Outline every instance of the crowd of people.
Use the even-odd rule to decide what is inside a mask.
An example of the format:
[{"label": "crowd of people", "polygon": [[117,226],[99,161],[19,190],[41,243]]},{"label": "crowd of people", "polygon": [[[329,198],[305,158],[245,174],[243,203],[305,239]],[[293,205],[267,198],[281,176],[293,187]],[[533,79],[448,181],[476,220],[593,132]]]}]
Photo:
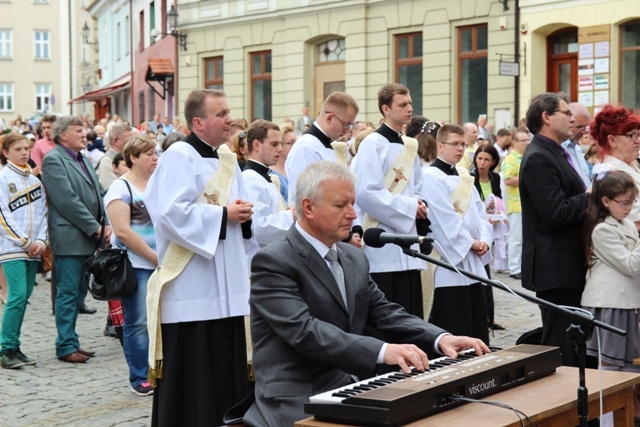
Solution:
[{"label": "crowd of people", "polygon": [[[37,363],[20,350],[20,329],[38,269],[52,271],[52,294],[57,331],[56,356],[63,362],[85,363],[96,354],[82,347],[74,326],[88,291],[82,265],[95,251],[102,233],[111,245],[127,249],[139,285],[134,296],[110,303],[109,330],[120,339],[128,366],[131,390],[140,396],[153,395],[152,425],[220,425],[235,414],[250,426],[287,426],[304,417],[303,404],[308,397],[380,371],[383,365],[426,369],[428,358],[471,347],[479,354],[489,352],[490,330],[508,327],[497,323],[491,286],[409,256],[397,245],[364,244],[364,230],[380,227],[389,233],[433,236],[435,244],[416,244],[412,247],[488,280],[495,274],[508,274],[547,301],[588,310],[598,319],[629,331],[626,338],[602,332],[602,365],[611,370],[638,370],[632,360],[640,354],[640,291],[640,223],[639,188],[640,117],[626,107],[607,105],[592,119],[587,108],[553,92],[534,96],[520,127],[495,131],[482,114],[475,123],[444,123],[413,115],[411,92],[401,84],[387,84],[377,94],[380,124],[358,121],[359,103],[345,91],[330,94],[313,120],[305,106],[298,121],[233,120],[223,91],[198,89],[188,95],[184,107],[185,123],[157,115],[134,128],[121,117],[105,117],[92,126],[78,117],[44,116],[37,129],[26,129],[17,119],[2,139],[0,258],[8,291],[0,336],[2,368],[16,368]],[[577,365],[575,349],[564,334],[571,319],[542,308],[542,344],[560,346],[564,365]],[[595,337],[587,343],[590,356],[598,352]]]}]

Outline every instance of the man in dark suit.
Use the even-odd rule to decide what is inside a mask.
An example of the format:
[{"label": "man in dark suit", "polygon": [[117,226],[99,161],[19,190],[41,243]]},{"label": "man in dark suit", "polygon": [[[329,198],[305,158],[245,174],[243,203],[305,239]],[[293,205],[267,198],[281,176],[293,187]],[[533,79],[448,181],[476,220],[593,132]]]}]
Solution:
[{"label": "man in dark suit", "polygon": [[[42,172],[42,181],[45,186],[49,211],[48,221],[50,240],[54,261],[56,295],[55,300],[55,317],[58,334],[56,341],[56,356],[61,360],[72,363],[85,363],[95,352],[81,349],[75,327],[79,308],[82,304],[87,293],[87,284],[82,263],[94,253],[102,229],[101,220],[105,213],[102,197],[103,191],[90,161],[79,153],[86,145],[86,134],[81,121],[72,115],[57,119],[53,127],[53,137],[56,147],[44,157]],[[110,227],[105,225],[106,241],[109,241]]]},{"label": "man in dark suit", "polygon": [[[535,136],[525,152],[521,163],[519,185],[522,208],[523,234],[522,279],[524,288],[536,291],[538,297],[557,304],[579,307],[586,273],[583,242],[582,223],[585,215],[588,199],[583,181],[561,143],[572,136],[571,127],[574,121],[566,96],[554,93],[543,93],[533,98],[526,115],[528,128]],[[571,322],[569,317],[541,308],[543,328],[542,344],[560,346],[564,365],[577,366],[577,358],[573,344],[567,340],[566,331]]]},{"label": "man in dark suit", "polygon": [[[401,306],[387,301],[369,275],[369,263],[361,250],[341,242],[349,233],[356,215],[354,211],[355,197],[354,178],[347,168],[330,161],[320,161],[309,166],[299,177],[295,201],[299,219],[284,238],[266,246],[257,253],[252,262],[251,307],[251,327],[253,342],[253,365],[256,379],[255,402],[244,417],[244,422],[251,426],[270,427],[291,426],[296,421],[305,417],[303,406],[309,396],[348,384],[354,375],[364,378],[374,375],[378,364],[398,365],[407,372],[409,364],[421,370],[428,366],[427,355],[445,354],[455,358],[457,350],[472,347],[481,354],[489,350],[479,339],[454,336],[405,312]],[[366,328],[370,328],[386,340],[363,335]]]}]

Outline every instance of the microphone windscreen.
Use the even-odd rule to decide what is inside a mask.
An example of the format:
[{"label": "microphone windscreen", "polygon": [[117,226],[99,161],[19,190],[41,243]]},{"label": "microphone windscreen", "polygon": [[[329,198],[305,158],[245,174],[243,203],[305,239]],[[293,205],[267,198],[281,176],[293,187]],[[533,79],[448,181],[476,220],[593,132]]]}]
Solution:
[{"label": "microphone windscreen", "polygon": [[386,231],[381,228],[368,228],[364,233],[363,239],[366,245],[370,247],[377,248],[384,247],[385,243],[380,241],[380,235]]}]

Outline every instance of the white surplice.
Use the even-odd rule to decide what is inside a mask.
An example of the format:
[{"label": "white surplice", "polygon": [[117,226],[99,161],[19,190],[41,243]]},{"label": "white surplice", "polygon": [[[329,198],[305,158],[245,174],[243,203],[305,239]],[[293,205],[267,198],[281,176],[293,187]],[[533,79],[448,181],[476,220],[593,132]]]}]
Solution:
[{"label": "white surplice", "polygon": [[[417,234],[416,223],[416,216],[418,204],[418,199],[427,199],[422,195],[423,189],[423,178],[418,156],[415,156],[413,168],[407,185],[401,194],[393,194],[384,185],[384,177],[404,150],[404,145],[397,143],[392,143],[379,133],[373,132],[364,139],[359,147],[358,152],[351,162],[351,169],[357,177],[355,182],[357,211],[360,215],[369,214],[381,223],[377,226],[389,233],[412,234]],[[371,264],[371,273],[417,270],[422,270],[426,268],[426,262],[404,254],[399,246],[392,244],[388,244],[380,248],[373,248],[365,246],[364,251]],[[419,246],[415,244],[411,248],[419,251]]]},{"label": "white surplice", "polygon": [[[296,185],[298,176],[311,164],[324,160],[336,162],[336,154],[332,148],[325,145],[315,136],[306,132],[296,141],[288,155],[285,164],[285,170],[288,181],[288,206],[295,206]],[[317,122],[313,124],[319,129]]]},{"label": "white surplice", "polygon": [[[257,245],[254,239],[243,239],[241,226],[238,222],[223,221],[223,207],[211,204],[195,203],[211,177],[218,170],[219,162],[218,158],[204,158],[188,143],[180,141],[174,144],[162,155],[157,168],[150,179],[145,192],[145,202],[154,225],[159,261],[163,259],[170,240],[194,252],[193,257],[183,272],[172,282],[164,286],[161,298],[161,323],[171,323],[210,320],[249,315],[249,271],[246,253],[256,251]],[[236,174],[231,188],[228,204],[238,199],[247,200],[240,170],[236,165]],[[220,239],[221,227],[226,227],[225,239]]]},{"label": "white surplice", "polygon": [[254,236],[260,247],[264,247],[269,243],[285,235],[287,230],[294,224],[292,211],[282,211],[278,212],[278,203],[281,196],[273,183],[267,181],[264,177],[254,170],[246,169],[242,173],[245,186],[248,196],[248,200],[254,204],[252,219],[252,231]]},{"label": "white surplice", "polygon": [[[463,217],[455,211],[450,195],[460,182],[460,177],[447,175],[436,167],[429,167],[424,174],[424,185],[427,190],[426,199],[428,203],[428,217],[431,222],[432,234],[435,240],[443,249],[444,254],[438,245],[434,244],[435,248],[441,253],[443,261],[450,262],[457,267],[486,278],[485,265],[491,261],[491,251],[487,251],[481,258],[471,248],[474,240],[479,240],[491,247],[493,239],[493,227],[487,220],[485,208],[475,187],[471,188],[471,198]],[[478,281],[469,279],[455,272],[442,268],[437,268],[435,274],[435,287],[456,286],[466,286]]]}]

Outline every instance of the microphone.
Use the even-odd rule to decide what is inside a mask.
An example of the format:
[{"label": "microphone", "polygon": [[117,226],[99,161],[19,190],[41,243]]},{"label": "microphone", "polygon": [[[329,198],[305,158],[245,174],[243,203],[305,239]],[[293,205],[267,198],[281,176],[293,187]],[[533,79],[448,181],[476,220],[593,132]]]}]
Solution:
[{"label": "microphone", "polygon": [[365,231],[363,238],[365,244],[373,248],[379,248],[384,246],[385,244],[390,243],[396,244],[400,246],[409,246],[416,243],[421,244],[434,241],[433,239],[425,236],[388,233],[382,228],[370,228]]}]

